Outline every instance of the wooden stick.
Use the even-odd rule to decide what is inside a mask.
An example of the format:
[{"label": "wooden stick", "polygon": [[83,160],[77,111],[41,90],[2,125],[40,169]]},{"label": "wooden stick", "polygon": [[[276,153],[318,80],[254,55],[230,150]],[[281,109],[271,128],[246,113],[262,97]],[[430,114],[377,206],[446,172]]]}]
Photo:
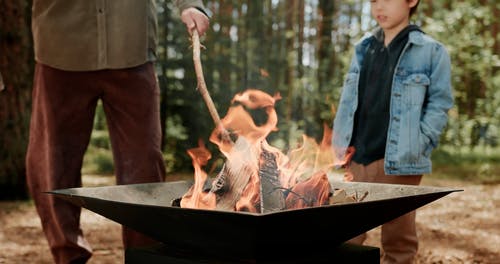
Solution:
[{"label": "wooden stick", "polygon": [[200,56],[200,52],[201,46],[199,36],[197,30],[193,30],[192,38],[193,54],[193,60],[196,74],[197,78],[197,88],[201,94],[206,104],[210,114],[215,123],[217,129],[220,129],[221,133],[221,139],[227,142],[232,143],[229,133],[224,127],[219,116],[216,108],[211,98],[207,88],[203,73]]},{"label": "wooden stick", "polygon": [[208,108],[209,112],[217,127],[223,128],[222,123],[215,106],[210,96],[205,82],[201,63],[200,54],[200,48],[201,46],[199,36],[197,30],[193,30],[192,38],[193,54],[193,58],[195,70],[197,78],[197,88],[201,94]]}]

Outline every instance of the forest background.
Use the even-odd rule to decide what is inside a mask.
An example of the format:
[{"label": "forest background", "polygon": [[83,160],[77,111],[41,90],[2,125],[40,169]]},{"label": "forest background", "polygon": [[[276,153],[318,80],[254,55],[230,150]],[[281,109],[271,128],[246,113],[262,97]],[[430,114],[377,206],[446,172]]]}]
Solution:
[{"label": "forest background", "polygon": [[[220,115],[224,116],[234,95],[249,88],[259,89],[271,94],[280,93],[282,98],[276,104],[279,130],[270,135],[269,142],[285,151],[299,144],[303,134],[320,140],[323,133],[323,123],[331,126],[346,71],[352,55],[353,45],[364,33],[373,29],[376,23],[370,17],[368,0],[273,0],[249,1],[249,0],[204,1],[211,15],[211,28],[201,42],[205,46],[201,59],[208,89]],[[419,6],[418,13],[411,19],[426,32],[447,46],[452,62],[452,83],[454,91],[455,105],[449,114],[449,121],[438,148],[433,154],[434,168],[433,177],[448,177],[485,183],[498,183],[500,179],[500,148],[498,143],[500,127],[500,36],[500,3],[495,0],[424,0]],[[171,1],[158,0],[159,46],[156,67],[161,93],[161,115],[164,134],[162,146],[168,173],[191,173],[191,161],[185,150],[197,146],[199,138],[205,141],[214,154],[214,163],[222,158],[208,140],[214,124],[196,87],[196,81],[189,38]],[[33,69],[33,52],[30,28],[30,0],[0,0],[0,70],[5,88],[0,94],[0,199],[26,198],[24,158],[28,139]],[[113,165],[104,112],[98,108],[91,141],[84,160],[83,174],[113,174]]]}]

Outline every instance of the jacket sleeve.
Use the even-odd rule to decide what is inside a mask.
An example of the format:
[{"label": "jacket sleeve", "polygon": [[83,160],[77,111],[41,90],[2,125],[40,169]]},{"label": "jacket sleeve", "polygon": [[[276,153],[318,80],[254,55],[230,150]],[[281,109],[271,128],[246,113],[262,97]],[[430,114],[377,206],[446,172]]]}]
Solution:
[{"label": "jacket sleeve", "polygon": [[447,123],[448,119],[448,111],[453,105],[453,99],[451,83],[451,65],[450,58],[447,51],[444,46],[436,42],[432,48],[431,57],[430,84],[428,89],[420,128],[421,130],[430,140],[431,145],[435,148],[438,144],[439,138]]},{"label": "jacket sleeve", "polygon": [[174,4],[178,7],[181,12],[185,9],[189,8],[190,7],[194,7],[201,11],[206,15],[208,16],[203,3],[201,0],[174,0]]}]

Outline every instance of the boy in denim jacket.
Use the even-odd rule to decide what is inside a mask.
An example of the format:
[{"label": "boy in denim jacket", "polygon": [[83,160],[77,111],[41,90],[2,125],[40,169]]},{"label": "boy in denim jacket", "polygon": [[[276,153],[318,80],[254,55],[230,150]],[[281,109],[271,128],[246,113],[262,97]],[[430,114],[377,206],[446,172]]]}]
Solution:
[{"label": "boy in denim jacket", "polygon": [[[439,138],[447,122],[447,113],[453,104],[453,100],[450,79],[450,58],[444,46],[424,33],[416,26],[409,23],[410,17],[416,9],[420,0],[371,0],[371,14],[380,26],[371,34],[367,34],[355,46],[355,52],[343,88],[340,102],[333,126],[334,131],[333,140],[334,151],[340,160],[350,157],[346,162],[345,180],[351,181],[419,185],[423,174],[431,172],[432,166],[430,156],[432,150],[437,146]],[[412,263],[418,249],[418,241],[415,224],[415,210],[382,225],[382,263]],[[367,238],[365,233],[349,241],[360,244]]]}]

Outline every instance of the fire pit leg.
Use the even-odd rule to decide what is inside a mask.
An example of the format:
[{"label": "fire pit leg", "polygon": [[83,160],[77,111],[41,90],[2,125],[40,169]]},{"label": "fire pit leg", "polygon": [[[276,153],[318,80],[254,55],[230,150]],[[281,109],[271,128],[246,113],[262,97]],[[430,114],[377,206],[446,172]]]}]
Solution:
[{"label": "fire pit leg", "polygon": [[127,249],[125,252],[125,264],[138,264],[147,263],[151,264],[170,263],[196,264],[203,263],[237,264],[250,263],[282,264],[286,263],[303,264],[316,263],[320,264],[325,263],[380,263],[380,249],[376,247],[356,245],[347,243],[334,247],[328,252],[323,252],[319,254],[316,252],[306,255],[296,256],[289,253],[271,256],[266,256],[265,259],[237,259],[233,257],[223,256],[213,256],[203,255],[195,252],[163,246],[152,248],[145,248]]}]

